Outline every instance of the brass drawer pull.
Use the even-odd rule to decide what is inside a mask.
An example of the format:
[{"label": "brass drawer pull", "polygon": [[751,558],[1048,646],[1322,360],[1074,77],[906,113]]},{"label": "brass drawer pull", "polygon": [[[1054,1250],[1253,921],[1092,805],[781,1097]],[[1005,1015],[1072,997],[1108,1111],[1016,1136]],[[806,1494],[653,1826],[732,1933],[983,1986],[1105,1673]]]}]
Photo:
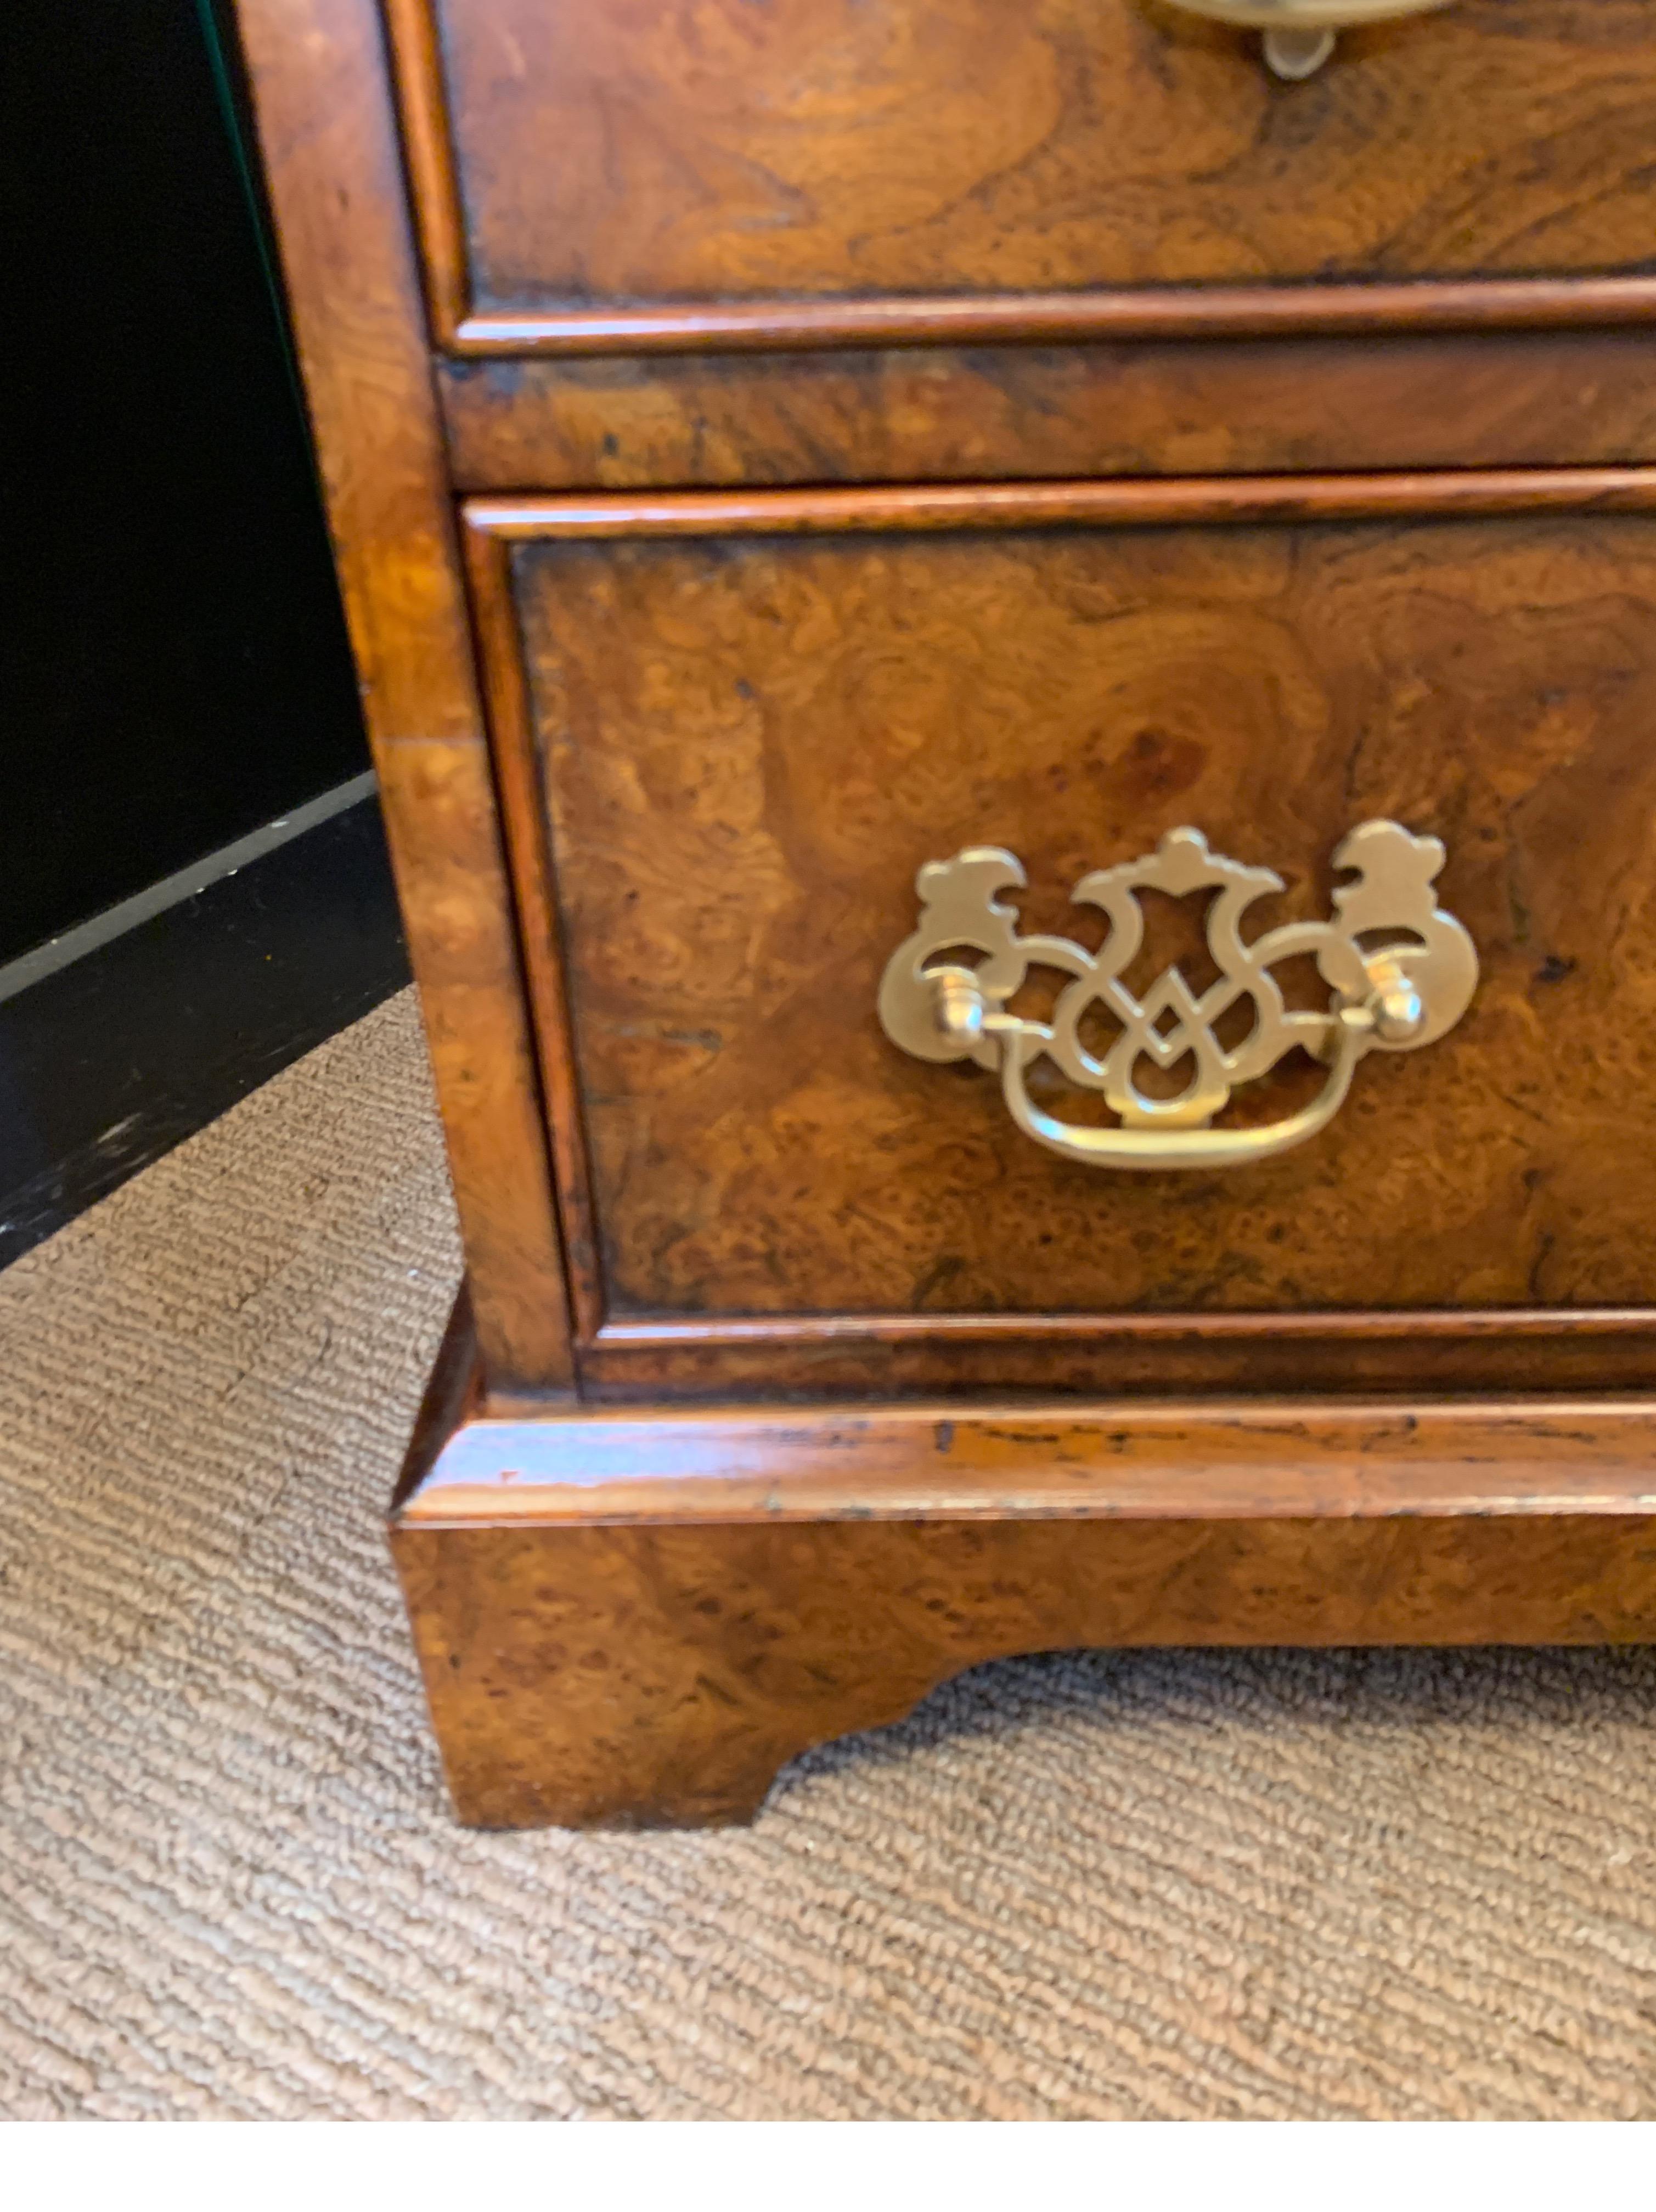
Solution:
[{"label": "brass drawer pull", "polygon": [[[1245,944],[1239,924],[1256,899],[1285,887],[1276,873],[1212,854],[1198,830],[1172,830],[1151,856],[1088,874],[1074,889],[1074,902],[1101,908],[1111,927],[1097,955],[1066,938],[1018,935],[1016,912],[996,895],[1026,883],[1020,862],[1002,848],[977,846],[919,870],[920,927],[889,959],[879,992],[879,1017],[891,1041],[922,1060],[999,1068],[1006,1103],[1016,1124],[1039,1144],[1082,1163],[1128,1169],[1211,1168],[1263,1160],[1304,1142],[1326,1127],[1344,1100],[1358,1061],[1368,1050],[1414,1050],[1446,1035],[1466,1011],[1479,977],[1476,951],[1464,927],[1439,906],[1432,886],[1446,860],[1442,842],[1378,819],[1356,827],[1340,845],[1333,865],[1357,877],[1335,891],[1330,920],[1286,923]],[[1198,997],[1175,964],[1163,970],[1140,1000],[1121,980],[1144,942],[1142,890],[1178,896],[1212,890],[1205,930],[1219,977]],[[1212,1129],[1238,1085],[1268,1074],[1296,1045],[1329,1068],[1318,1099],[1291,1117],[1263,1127]],[[1071,1126],[1041,1110],[1027,1095],[1026,1069],[1044,1054],[1078,1088],[1102,1093],[1120,1127]],[[1296,955],[1311,955],[1334,995],[1327,1011],[1289,1011],[1271,969]],[[1032,968],[1069,975],[1047,1023],[1020,1018],[1006,1009]],[[1190,1083],[1176,1098],[1148,1097],[1133,1082],[1142,1060],[1164,1071],[1191,1060]],[[1248,1035],[1227,1050],[1214,1028],[1245,995],[1255,1016]],[[1100,1059],[1084,1042],[1081,1025],[1095,1008],[1119,1030]]]},{"label": "brass drawer pull", "polygon": [[1340,31],[1450,5],[1450,0],[1171,0],[1171,4],[1214,19],[1263,30],[1266,60],[1277,76],[1296,81],[1309,77],[1323,66],[1333,52]]}]

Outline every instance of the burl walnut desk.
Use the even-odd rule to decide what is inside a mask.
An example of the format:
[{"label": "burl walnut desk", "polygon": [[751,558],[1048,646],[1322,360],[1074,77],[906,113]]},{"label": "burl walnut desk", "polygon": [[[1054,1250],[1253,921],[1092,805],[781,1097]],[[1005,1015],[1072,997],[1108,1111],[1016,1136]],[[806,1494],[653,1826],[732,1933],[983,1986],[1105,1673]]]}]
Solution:
[{"label": "burl walnut desk", "polygon": [[1643,0],[239,0],[268,175],[449,1147],[469,1278],[393,1510],[392,1538],[457,1806],[478,1824],[709,1822],[746,1817],[800,1747],[895,1717],[948,1673],[992,1656],[1072,1644],[1606,1642],[1656,1637],[1656,15]]}]

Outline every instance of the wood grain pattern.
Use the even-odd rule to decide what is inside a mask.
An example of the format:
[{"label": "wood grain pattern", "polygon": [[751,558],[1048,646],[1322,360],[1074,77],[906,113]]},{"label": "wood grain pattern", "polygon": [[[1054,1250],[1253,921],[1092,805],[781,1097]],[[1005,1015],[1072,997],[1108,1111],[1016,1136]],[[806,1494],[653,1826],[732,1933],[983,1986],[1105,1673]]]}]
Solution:
[{"label": "wood grain pattern", "polygon": [[462,1820],[484,1826],[645,1826],[751,1819],[782,1762],[825,1738],[898,1719],[935,1682],[985,1658],[1070,1644],[1629,1643],[1656,1637],[1655,1401],[1580,1406],[1531,1403],[1391,1409],[1282,1402],[1209,1409],[1015,1407],[719,1413],[463,1425],[393,1519],[392,1538],[451,1789]]},{"label": "wood grain pattern", "polygon": [[412,960],[421,993],[482,1342],[491,1372],[526,1387],[569,1388],[573,1379],[561,1262],[492,781],[472,666],[472,649],[374,0],[240,0],[239,18],[254,82],[259,123],[341,579]]},{"label": "wood grain pattern", "polygon": [[460,1820],[480,1827],[710,1826],[752,1819],[782,1765],[816,1742],[898,1720],[938,1681],[986,1659],[1068,1645],[1634,1644],[1656,1636],[1656,1521],[1592,1514],[1495,1517],[1475,1501],[1464,1518],[1197,1522],[844,1522],[800,1526],[399,1528],[392,1538],[450,1790]]},{"label": "wood grain pattern", "polygon": [[[1656,1007],[1649,820],[1656,793],[1656,524],[1644,516],[1533,512],[1520,522],[1287,523],[1225,529],[892,532],[889,515],[962,512],[953,493],[688,500],[720,532],[648,543],[527,542],[514,561],[547,779],[612,1316],[1648,1306],[1656,1105],[1643,1042]],[[1054,1159],[1016,1136],[986,1079],[912,1064],[885,1042],[872,1013],[879,969],[910,922],[914,868],[971,842],[1006,842],[1030,863],[1026,927],[1076,927],[1064,893],[1085,869],[1142,851],[1181,820],[1290,878],[1289,912],[1323,910],[1326,859],[1352,822],[1379,813],[1444,835],[1452,854],[1443,894],[1480,943],[1486,980],[1462,1030],[1422,1054],[1368,1066],[1336,1128],[1296,1154],[1229,1177],[1105,1177]],[[864,499],[888,520],[883,535],[788,538],[786,516]],[[642,504],[648,530],[691,527],[661,499]],[[1295,507],[1325,512],[1318,487],[1296,486]],[[585,532],[596,501],[562,507]],[[1233,488],[1270,512],[1272,487]],[[1127,501],[1182,490],[1121,487]],[[1273,1082],[1257,1115],[1286,1110]],[[527,504],[498,526],[530,530]],[[1111,488],[1082,487],[1087,514]]]},{"label": "wood grain pattern", "polygon": [[[465,345],[906,342],[964,301],[1020,295],[1026,331],[1083,289],[1480,277],[1646,276],[1656,210],[1647,149],[1656,133],[1656,40],[1644,0],[1469,0],[1446,15],[1351,35],[1337,64],[1308,85],[1276,84],[1245,36],[1146,0],[1055,0],[1036,11],[992,0],[778,0],[769,8],[644,0],[547,9],[540,0],[435,0],[454,149],[438,155],[417,128],[411,147],[424,198],[449,198],[437,234],[466,233],[470,324],[453,334]],[[425,62],[418,39],[399,41],[417,104]],[[968,311],[954,342],[987,326]]]},{"label": "wood grain pattern", "polygon": [[633,359],[441,362],[437,372],[455,482],[466,491],[971,479],[1638,464],[1656,459],[1656,349],[1643,332],[1577,331],[1521,335],[1196,342],[967,350],[943,347]]}]

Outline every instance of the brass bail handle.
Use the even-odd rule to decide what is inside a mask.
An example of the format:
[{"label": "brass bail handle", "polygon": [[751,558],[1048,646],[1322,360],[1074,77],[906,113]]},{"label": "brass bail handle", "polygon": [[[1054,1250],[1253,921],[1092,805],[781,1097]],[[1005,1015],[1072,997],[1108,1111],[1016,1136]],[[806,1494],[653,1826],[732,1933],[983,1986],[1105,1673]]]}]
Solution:
[{"label": "brass bail handle", "polygon": [[[1263,1161],[1305,1142],[1326,1127],[1347,1097],[1359,1062],[1369,1051],[1413,1051],[1445,1036],[1466,1012],[1479,978],[1477,953],[1465,928],[1438,904],[1433,886],[1446,857],[1441,842],[1377,819],[1352,830],[1333,858],[1355,878],[1335,890],[1329,919],[1284,924],[1245,941],[1242,918],[1257,899],[1285,888],[1277,874],[1214,854],[1196,829],[1171,830],[1151,855],[1087,875],[1071,896],[1107,915],[1109,933],[1097,954],[1063,937],[1018,934],[1018,914],[999,895],[1026,882],[1020,863],[1002,848],[974,847],[919,871],[920,925],[888,960],[879,992],[879,1018],[892,1042],[922,1061],[971,1061],[999,1075],[1005,1104],[1016,1127],[1046,1148],[1087,1164],[1131,1170],[1210,1169]],[[1143,943],[1142,890],[1177,896],[1208,891],[1207,942],[1219,976],[1198,995],[1172,965],[1137,997],[1123,980]],[[1268,1074],[1297,1046],[1328,1069],[1319,1096],[1294,1115],[1263,1127],[1212,1127],[1238,1085]],[[1068,1123],[1037,1105],[1028,1091],[1027,1070],[1044,1058],[1077,1089],[1102,1095],[1118,1126]],[[1309,954],[1331,994],[1324,1011],[1289,1010],[1272,971],[1280,962]],[[1008,1007],[1032,968],[1069,976],[1046,1022],[1018,1018]],[[1178,1097],[1148,1095],[1135,1079],[1142,1064],[1171,1072],[1189,1062],[1193,1072]],[[1239,1042],[1223,1044],[1215,1026],[1245,1000],[1252,1020]],[[1096,1050],[1099,1018],[1114,1041]]]},{"label": "brass bail handle", "polygon": [[1263,31],[1266,61],[1277,76],[1294,82],[1314,75],[1331,56],[1340,32],[1411,15],[1426,13],[1452,3],[1451,0],[1169,0],[1169,4],[1212,19]]}]

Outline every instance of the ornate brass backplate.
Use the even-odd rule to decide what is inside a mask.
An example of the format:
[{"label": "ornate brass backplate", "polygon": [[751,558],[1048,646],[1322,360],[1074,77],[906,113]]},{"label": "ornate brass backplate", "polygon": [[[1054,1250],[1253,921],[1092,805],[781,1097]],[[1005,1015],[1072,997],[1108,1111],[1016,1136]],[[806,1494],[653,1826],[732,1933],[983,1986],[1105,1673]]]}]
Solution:
[{"label": "ornate brass backplate", "polygon": [[[892,1041],[922,1060],[974,1062],[1001,1075],[1005,1102],[1016,1124],[1039,1144],[1085,1164],[1144,1170],[1240,1164],[1279,1154],[1324,1129],[1345,1099],[1358,1061],[1369,1050],[1411,1051],[1442,1037],[1464,1013],[1478,981],[1477,955],[1466,930],[1438,905],[1433,885],[1446,856],[1440,841],[1378,819],[1354,829],[1334,855],[1336,869],[1355,871],[1355,879],[1335,890],[1329,920],[1287,923],[1245,942],[1242,919],[1257,898],[1285,888],[1276,873],[1212,854],[1202,832],[1187,826],[1167,833],[1153,855],[1087,875],[1071,896],[1108,916],[1110,932],[1096,955],[1064,937],[1019,935],[1017,913],[998,896],[1026,883],[1020,861],[1001,848],[977,847],[919,870],[920,925],[889,959],[879,992],[879,1018]],[[1219,978],[1198,995],[1172,965],[1138,999],[1123,980],[1144,941],[1143,890],[1178,896],[1211,890],[1205,930]],[[1295,1046],[1328,1066],[1320,1096],[1300,1112],[1265,1127],[1212,1128],[1237,1085],[1269,1074]],[[1036,1106],[1027,1092],[1026,1071],[1044,1055],[1076,1087],[1102,1093],[1119,1127],[1068,1125]],[[1289,1011],[1272,969],[1298,955],[1311,955],[1333,996],[1326,1011]],[[1032,968],[1069,975],[1046,1023],[1014,1017],[1006,1008]],[[1142,1064],[1172,1071],[1190,1060],[1190,1083],[1173,1098],[1147,1096],[1134,1079]],[[1252,1025],[1228,1048],[1215,1028],[1245,997],[1251,1001]],[[1100,1018],[1117,1032],[1100,1058],[1084,1040]]]},{"label": "ornate brass backplate", "polygon": [[1450,0],[1169,0],[1173,6],[1223,21],[1261,29],[1267,63],[1279,76],[1300,81],[1316,73],[1333,53],[1339,32],[1402,16],[1432,11],[1452,3]]}]

